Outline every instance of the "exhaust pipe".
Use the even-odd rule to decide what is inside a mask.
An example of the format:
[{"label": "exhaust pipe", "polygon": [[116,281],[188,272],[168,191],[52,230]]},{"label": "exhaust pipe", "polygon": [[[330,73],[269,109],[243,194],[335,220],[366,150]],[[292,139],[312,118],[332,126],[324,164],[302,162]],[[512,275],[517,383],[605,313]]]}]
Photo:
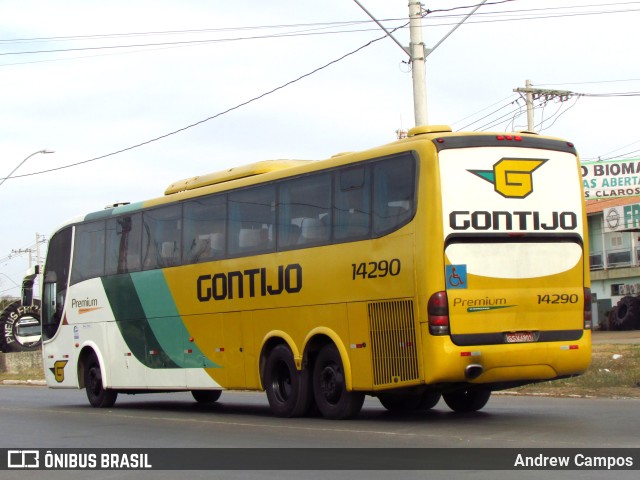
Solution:
[{"label": "exhaust pipe", "polygon": [[479,377],[484,371],[484,369],[482,365],[478,364],[469,364],[465,369],[465,377],[469,380],[473,380]]}]

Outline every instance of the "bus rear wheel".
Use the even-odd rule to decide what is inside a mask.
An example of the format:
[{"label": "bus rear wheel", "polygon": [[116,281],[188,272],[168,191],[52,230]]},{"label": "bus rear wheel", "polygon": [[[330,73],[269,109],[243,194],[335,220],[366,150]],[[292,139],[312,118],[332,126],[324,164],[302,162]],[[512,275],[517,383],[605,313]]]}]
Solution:
[{"label": "bus rear wheel", "polygon": [[264,384],[268,400],[273,413],[279,417],[297,417],[305,415],[310,409],[312,403],[311,390],[311,384],[308,370],[297,371],[291,350],[283,343],[273,348],[268,355],[265,367]]},{"label": "bus rear wheel", "polygon": [[483,408],[488,401],[491,395],[491,390],[485,389],[464,389],[451,392],[443,393],[442,397],[447,405],[454,411],[459,413],[474,412]]},{"label": "bus rear wheel", "polygon": [[343,364],[338,350],[335,345],[330,344],[323,347],[317,357],[314,365],[313,382],[313,390],[316,404],[321,414],[327,419],[346,419],[355,417],[360,411],[364,401],[364,393],[347,390]]},{"label": "bus rear wheel", "polygon": [[435,392],[425,391],[421,393],[382,393],[378,394],[378,398],[381,404],[388,410],[395,413],[407,412],[411,412],[431,409],[437,404],[441,397],[439,393]]},{"label": "bus rear wheel", "polygon": [[84,371],[84,383],[88,399],[91,406],[98,408],[110,408],[115,404],[117,397],[117,392],[103,387],[102,374],[97,356],[92,351],[86,359]]}]

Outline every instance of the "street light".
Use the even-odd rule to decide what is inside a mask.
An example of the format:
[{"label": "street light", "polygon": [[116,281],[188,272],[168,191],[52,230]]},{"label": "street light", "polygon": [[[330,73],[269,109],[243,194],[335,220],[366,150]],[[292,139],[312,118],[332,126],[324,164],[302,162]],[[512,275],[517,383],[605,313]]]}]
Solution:
[{"label": "street light", "polygon": [[18,164],[16,168],[10,172],[7,176],[0,181],[0,186],[18,170],[28,159],[37,154],[46,154],[55,153],[55,151],[46,149],[42,149],[44,150],[40,150],[33,153],[28,156]]}]

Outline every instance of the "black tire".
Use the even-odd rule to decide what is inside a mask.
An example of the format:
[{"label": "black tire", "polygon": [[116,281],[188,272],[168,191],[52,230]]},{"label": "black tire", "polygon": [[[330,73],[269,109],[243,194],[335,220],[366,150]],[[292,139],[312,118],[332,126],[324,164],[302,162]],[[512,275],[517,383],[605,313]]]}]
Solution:
[{"label": "black tire", "polygon": [[440,400],[442,396],[441,394],[437,392],[426,391],[422,394],[418,410],[429,410],[436,406],[436,405]]},{"label": "black tire", "polygon": [[630,296],[624,296],[618,303],[615,310],[615,315],[612,315],[611,321],[613,330],[631,330],[635,327],[640,317],[640,301],[638,298]]},{"label": "black tire", "polygon": [[442,396],[446,404],[454,411],[460,413],[474,412],[483,408],[487,403],[491,395],[491,390],[485,389],[463,389],[445,393]]},{"label": "black tire", "polygon": [[220,398],[221,394],[221,390],[191,390],[192,395],[196,402],[205,404],[210,403],[214,403]]},{"label": "black tire", "polygon": [[421,400],[421,395],[416,393],[381,393],[377,395],[380,402],[387,410],[395,413],[412,412],[418,410]]},{"label": "black tire", "polygon": [[332,419],[347,419],[355,417],[360,411],[364,401],[364,393],[360,392],[347,390],[343,365],[339,352],[334,344],[328,344],[321,349],[314,364],[313,383],[313,391],[317,407],[325,418]]},{"label": "black tire", "polygon": [[10,304],[4,309],[0,315],[0,349],[4,352],[18,352],[31,351],[39,349],[41,345],[40,299],[34,299],[32,305],[24,307],[20,300],[14,302]]},{"label": "black tire", "polygon": [[384,393],[378,394],[378,398],[381,404],[388,410],[395,413],[412,412],[431,409],[437,404],[441,397],[439,393],[435,392],[425,391],[421,393]]},{"label": "black tire", "polygon": [[266,360],[264,375],[264,385],[269,403],[274,415],[281,417],[297,417],[306,415],[309,411],[312,404],[311,386],[310,377],[308,369],[297,371],[291,350],[285,344],[281,344],[272,349]]},{"label": "black tire", "polygon": [[94,352],[90,353],[85,362],[84,373],[84,383],[88,400],[92,407],[99,408],[110,408],[115,404],[117,397],[117,392],[103,387],[102,374],[97,357]]}]

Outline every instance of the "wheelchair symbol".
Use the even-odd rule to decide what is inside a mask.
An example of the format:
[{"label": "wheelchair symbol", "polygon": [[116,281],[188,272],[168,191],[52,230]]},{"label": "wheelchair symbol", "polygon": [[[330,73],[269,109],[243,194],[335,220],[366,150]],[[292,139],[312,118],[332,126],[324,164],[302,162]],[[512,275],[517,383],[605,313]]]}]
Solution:
[{"label": "wheelchair symbol", "polygon": [[452,289],[467,289],[467,276],[466,265],[447,265],[446,268],[447,288]]}]

